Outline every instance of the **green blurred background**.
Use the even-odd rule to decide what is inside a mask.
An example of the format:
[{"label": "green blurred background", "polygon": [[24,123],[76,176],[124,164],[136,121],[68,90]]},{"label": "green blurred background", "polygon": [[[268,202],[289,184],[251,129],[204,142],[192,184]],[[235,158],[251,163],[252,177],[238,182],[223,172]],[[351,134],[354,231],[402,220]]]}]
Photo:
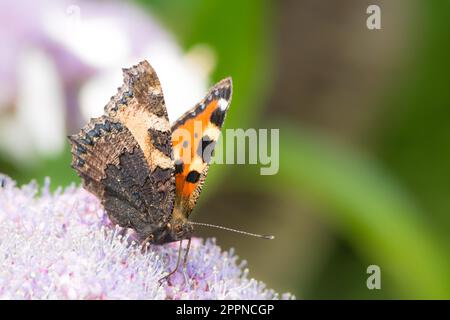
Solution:
[{"label": "green blurred background", "polygon": [[[366,1],[356,0],[334,1],[297,0],[274,1],[142,0],[129,4],[141,11],[151,13],[186,52],[198,44],[207,45],[215,54],[216,64],[209,78],[209,84],[231,74],[234,85],[233,101],[226,123],[227,128],[280,128],[280,171],[274,176],[261,176],[257,165],[216,165],[212,167],[205,188],[194,216],[195,220],[233,227],[255,232],[276,234],[276,240],[265,241],[216,230],[198,230],[199,236],[214,236],[223,248],[234,247],[238,255],[248,261],[251,276],[263,281],[278,291],[294,293],[299,298],[364,299],[399,298],[450,298],[450,126],[450,91],[448,87],[450,70],[450,1]],[[22,183],[50,176],[54,187],[80,181],[70,167],[70,153],[67,144],[62,152],[35,156],[25,165],[12,159],[6,149],[0,149],[0,170]],[[367,290],[367,267],[372,264],[380,265],[382,275],[382,290]],[[366,9],[372,3],[381,7],[382,30],[368,30]],[[14,103],[0,110],[0,119],[14,113]],[[3,134],[2,139],[14,139],[22,133],[11,130],[9,135]]]}]

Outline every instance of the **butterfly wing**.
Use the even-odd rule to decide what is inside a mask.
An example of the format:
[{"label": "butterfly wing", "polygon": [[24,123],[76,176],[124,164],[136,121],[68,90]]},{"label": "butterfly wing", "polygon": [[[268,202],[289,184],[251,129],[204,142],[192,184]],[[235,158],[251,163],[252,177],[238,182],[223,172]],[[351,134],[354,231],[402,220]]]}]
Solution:
[{"label": "butterfly wing", "polygon": [[111,220],[124,227],[133,227],[142,239],[155,232],[169,221],[173,210],[175,194],[175,182],[173,162],[171,158],[172,148],[170,127],[160,84],[156,74],[148,62],[144,61],[129,69],[124,69],[124,83],[105,108],[105,115],[91,120],[79,133],[70,137],[73,157],[72,165],[81,177],[86,188],[100,198]]},{"label": "butterfly wing", "polygon": [[113,97],[105,108],[105,113],[110,117],[118,120],[128,128],[141,148],[152,173],[158,167],[165,170],[172,169],[173,165],[171,158],[172,147],[171,140],[171,130],[168,118],[161,86],[156,73],[147,61],[144,61],[129,69],[123,69],[124,75],[124,85],[119,89],[117,94]]},{"label": "butterfly wing", "polygon": [[180,212],[182,216],[187,217],[195,206],[201,192],[208,170],[213,150],[219,137],[226,114],[231,101],[232,89],[232,83],[231,78],[226,78],[212,87],[204,99],[193,108],[178,119],[172,126],[172,140],[175,164],[176,193],[175,208],[175,212]]}]

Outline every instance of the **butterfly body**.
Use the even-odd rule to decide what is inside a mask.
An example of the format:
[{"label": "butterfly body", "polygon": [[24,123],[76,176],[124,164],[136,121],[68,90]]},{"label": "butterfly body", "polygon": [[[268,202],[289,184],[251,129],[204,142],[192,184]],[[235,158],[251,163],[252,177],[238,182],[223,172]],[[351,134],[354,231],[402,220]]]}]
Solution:
[{"label": "butterfly body", "polygon": [[72,147],[72,166],[82,179],[84,187],[99,198],[112,222],[123,227],[134,229],[141,240],[156,244],[161,244],[190,238],[194,229],[188,219],[197,201],[207,174],[212,151],[217,140],[231,99],[231,79],[227,78],[213,87],[204,99],[170,126],[160,83],[154,70],[146,60],[129,69],[124,69],[124,83],[106,106],[104,116],[92,119],[79,133],[69,137]]}]

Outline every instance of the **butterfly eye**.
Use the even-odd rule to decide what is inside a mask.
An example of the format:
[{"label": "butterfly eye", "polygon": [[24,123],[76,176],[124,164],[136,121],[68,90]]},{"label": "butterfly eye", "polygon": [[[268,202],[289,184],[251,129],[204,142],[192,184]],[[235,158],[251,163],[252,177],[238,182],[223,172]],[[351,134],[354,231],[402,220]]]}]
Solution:
[{"label": "butterfly eye", "polygon": [[175,228],[176,232],[179,233],[183,230],[181,225],[177,225]]}]

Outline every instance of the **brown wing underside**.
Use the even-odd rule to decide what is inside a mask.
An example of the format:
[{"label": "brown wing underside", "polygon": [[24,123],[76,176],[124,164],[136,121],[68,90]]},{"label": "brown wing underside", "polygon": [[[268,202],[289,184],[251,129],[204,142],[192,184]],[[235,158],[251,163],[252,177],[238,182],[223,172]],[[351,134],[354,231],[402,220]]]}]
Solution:
[{"label": "brown wing underside", "polygon": [[160,84],[155,72],[147,62],[144,61],[129,69],[124,69],[124,83],[105,108],[105,115],[91,120],[78,134],[69,137],[72,144],[73,166],[81,177],[86,188],[101,199],[111,220],[125,227],[133,227],[142,238],[169,221],[173,210],[175,193],[175,183],[173,163],[171,159],[172,148],[170,127]]}]

